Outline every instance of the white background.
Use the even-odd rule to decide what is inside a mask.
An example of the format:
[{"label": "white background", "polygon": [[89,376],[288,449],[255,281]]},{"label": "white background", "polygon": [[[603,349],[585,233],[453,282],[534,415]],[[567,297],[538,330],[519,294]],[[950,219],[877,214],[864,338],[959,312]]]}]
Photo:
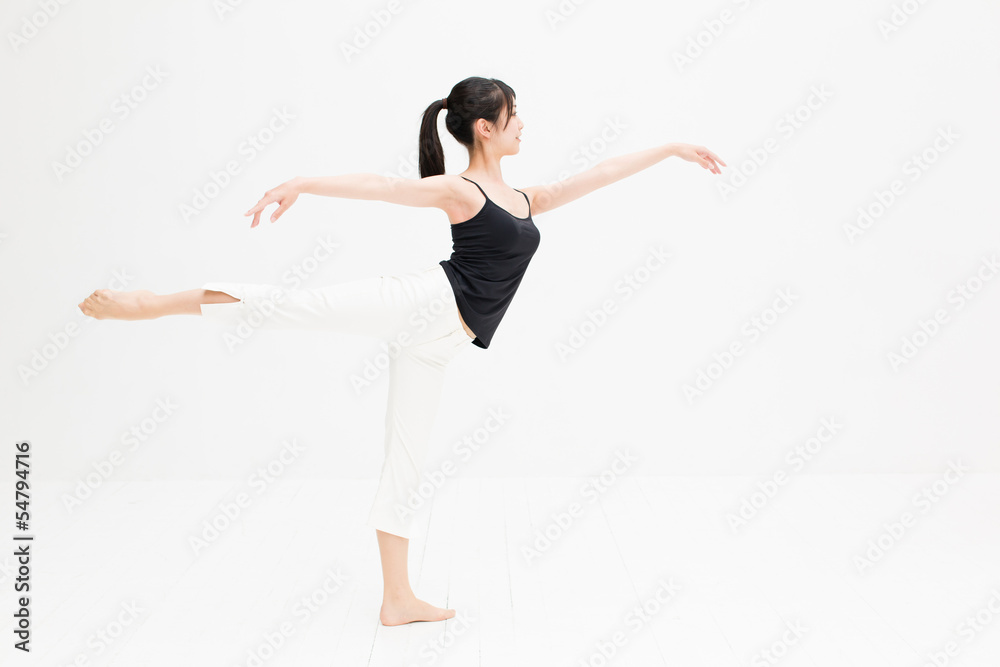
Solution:
[{"label": "white background", "polygon": [[[262,330],[231,352],[218,328],[191,315],[143,322],[94,321],[81,315],[76,304],[124,269],[132,288],[174,293],[212,280],[277,283],[326,237],[341,247],[302,284],[311,287],[428,267],[452,252],[445,213],[366,201],[305,196],[277,222],[251,230],[243,213],[268,189],[294,176],[369,172],[413,176],[422,110],[467,76],[499,77],[515,90],[524,130],[520,154],[502,160],[504,179],[515,189],[556,181],[604,159],[675,141],[706,145],[729,164],[720,177],[674,157],[536,219],[542,243],[488,351],[471,346],[451,364],[431,456],[444,459],[496,409],[510,416],[463,475],[596,475],[624,448],[638,459],[634,474],[768,474],[831,417],[844,426],[808,465],[812,473],[904,472],[941,474],[954,459],[978,471],[1000,471],[996,435],[999,279],[988,280],[960,311],[947,295],[999,251],[995,186],[999,7],[989,2],[927,2],[886,38],[878,27],[892,13],[892,3],[725,3],[584,2],[555,22],[556,3],[401,2],[393,15],[387,3],[247,2],[222,13],[210,3],[67,3],[23,44],[10,41],[40,11],[38,2],[6,2],[2,18],[2,130],[0,260],[7,312],[0,332],[2,440],[30,439],[37,474],[65,494],[117,449],[125,455],[114,481],[243,478],[293,437],[308,449],[286,474],[287,478],[376,478],[381,461],[386,375],[358,394],[350,381],[380,351],[379,341],[333,333]],[[950,318],[916,355],[895,371],[887,358],[939,308]],[[746,351],[693,403],[682,392],[733,341],[744,341]],[[844,230],[896,178],[906,189],[853,244]],[[179,210],[231,159],[242,171],[187,223]],[[752,344],[740,328],[770,305],[781,288],[798,296],[792,307]],[[251,162],[239,151],[242,141],[266,127],[275,107],[296,116]],[[77,167],[60,178],[54,166],[106,117],[115,126]],[[618,309],[565,360],[557,348],[609,297]],[[652,246],[673,256],[627,300],[614,286],[646,261]],[[904,169],[947,127],[958,137],[916,181]],[[133,452],[121,436],[153,416],[159,398],[179,406]],[[111,106],[142,82],[148,67],[167,74],[124,119]],[[358,54],[343,53],[375,12],[392,17]],[[448,174],[466,169],[466,152],[445,130],[440,120]],[[700,38],[703,53],[680,67],[676,57]],[[777,148],[759,168],[750,160],[771,137]],[[778,123],[798,110],[803,122],[789,137]],[[81,328],[56,351],[52,340],[71,323]],[[706,26],[726,10],[732,20],[714,37]],[[37,373],[27,372],[36,351],[50,357]],[[809,110],[812,91],[821,88],[831,97]],[[624,128],[602,145],[609,122]],[[743,173],[745,184],[723,193]]]}]

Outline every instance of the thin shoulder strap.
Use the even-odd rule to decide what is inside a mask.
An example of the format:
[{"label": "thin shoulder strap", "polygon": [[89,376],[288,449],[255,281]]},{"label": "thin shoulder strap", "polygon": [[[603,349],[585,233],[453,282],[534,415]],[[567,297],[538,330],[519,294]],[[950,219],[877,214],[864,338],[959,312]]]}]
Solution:
[{"label": "thin shoulder strap", "polygon": [[464,179],[468,181],[473,183],[481,192],[488,200],[489,198],[480,186],[475,182],[465,177],[461,177]]},{"label": "thin shoulder strap", "polygon": [[529,215],[530,213],[530,200],[526,194],[522,191],[515,189],[517,191],[521,193],[525,198],[528,203],[529,207]]}]

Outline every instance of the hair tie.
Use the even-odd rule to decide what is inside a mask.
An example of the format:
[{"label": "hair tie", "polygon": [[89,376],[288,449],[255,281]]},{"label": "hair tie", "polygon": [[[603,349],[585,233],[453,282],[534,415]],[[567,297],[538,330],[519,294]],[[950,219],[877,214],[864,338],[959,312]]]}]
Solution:
[{"label": "hair tie", "polygon": [[446,111],[447,107],[447,98],[442,98],[443,107]]}]

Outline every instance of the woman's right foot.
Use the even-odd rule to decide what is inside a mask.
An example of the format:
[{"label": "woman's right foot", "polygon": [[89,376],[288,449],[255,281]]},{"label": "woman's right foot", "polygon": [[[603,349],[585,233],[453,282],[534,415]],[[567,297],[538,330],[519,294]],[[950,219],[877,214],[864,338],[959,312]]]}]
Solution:
[{"label": "woman's right foot", "polygon": [[148,298],[155,295],[150,290],[117,291],[106,289],[98,289],[78,305],[81,311],[86,315],[100,320],[105,319],[132,320],[153,319],[153,315],[148,311]]}]

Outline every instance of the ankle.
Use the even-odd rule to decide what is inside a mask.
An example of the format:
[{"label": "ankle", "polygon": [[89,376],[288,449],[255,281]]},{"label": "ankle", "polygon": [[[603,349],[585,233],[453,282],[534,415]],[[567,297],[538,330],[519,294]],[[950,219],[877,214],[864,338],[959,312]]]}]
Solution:
[{"label": "ankle", "polygon": [[137,290],[135,293],[136,304],[142,319],[156,319],[164,314],[156,311],[159,306],[157,295],[148,290]]},{"label": "ankle", "polygon": [[390,588],[384,588],[383,595],[383,603],[399,603],[416,599],[416,597],[409,585],[404,586],[397,586]]}]

